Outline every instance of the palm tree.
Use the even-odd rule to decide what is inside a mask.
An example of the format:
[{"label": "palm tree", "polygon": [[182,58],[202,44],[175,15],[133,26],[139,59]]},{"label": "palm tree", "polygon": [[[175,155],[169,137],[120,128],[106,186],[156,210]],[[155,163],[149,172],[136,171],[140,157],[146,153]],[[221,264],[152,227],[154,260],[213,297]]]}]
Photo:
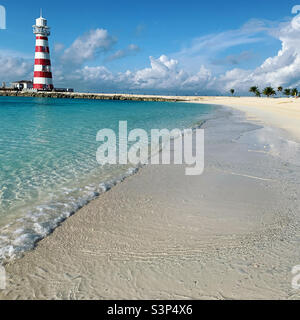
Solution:
[{"label": "palm tree", "polygon": [[232,96],[234,95],[235,91],[234,89],[230,89],[230,94],[231,92]]},{"label": "palm tree", "polygon": [[255,93],[256,97],[261,97],[261,92],[257,89]]},{"label": "palm tree", "polygon": [[277,90],[278,92],[282,92],[283,91],[283,87],[281,86],[279,86]]},{"label": "palm tree", "polygon": [[298,93],[298,89],[297,88],[293,88],[291,91],[291,95],[295,97],[297,97]]},{"label": "palm tree", "polygon": [[276,95],[276,94],[275,90],[271,87],[267,87],[263,90],[263,94],[267,96],[268,97],[273,96],[271,95]]},{"label": "palm tree", "polygon": [[254,86],[250,88],[249,91],[250,92],[255,94],[256,96],[256,94],[259,90],[260,89],[256,86]]},{"label": "palm tree", "polygon": [[291,89],[284,89],[284,95],[287,95],[285,96],[290,97],[291,93]]}]

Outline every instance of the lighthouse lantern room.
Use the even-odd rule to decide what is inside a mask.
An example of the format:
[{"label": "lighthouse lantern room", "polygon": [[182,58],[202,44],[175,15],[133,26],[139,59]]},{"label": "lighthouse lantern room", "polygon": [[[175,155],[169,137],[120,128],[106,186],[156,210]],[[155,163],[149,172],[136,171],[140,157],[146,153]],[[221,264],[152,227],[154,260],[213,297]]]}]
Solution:
[{"label": "lighthouse lantern room", "polygon": [[48,91],[54,90],[53,84],[51,68],[50,52],[49,47],[48,40],[48,36],[50,36],[50,27],[48,27],[46,19],[42,17],[42,11],[40,17],[36,19],[36,23],[33,27],[33,32],[36,36],[35,60],[34,69],[34,75],[33,88],[37,90]]}]

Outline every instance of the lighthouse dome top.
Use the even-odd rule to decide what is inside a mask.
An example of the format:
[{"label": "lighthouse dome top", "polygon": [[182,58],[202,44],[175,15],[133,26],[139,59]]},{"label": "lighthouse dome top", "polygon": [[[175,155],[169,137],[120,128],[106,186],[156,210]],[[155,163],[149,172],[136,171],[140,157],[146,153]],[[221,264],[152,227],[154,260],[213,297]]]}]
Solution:
[{"label": "lighthouse dome top", "polygon": [[42,11],[40,17],[36,19],[36,23],[33,27],[33,30],[34,34],[45,36],[49,36],[50,34],[50,29],[47,24],[47,19],[43,18],[42,13]]},{"label": "lighthouse dome top", "polygon": [[47,19],[43,18],[44,17],[40,17],[36,19],[36,26],[41,27],[46,27],[47,25]]}]

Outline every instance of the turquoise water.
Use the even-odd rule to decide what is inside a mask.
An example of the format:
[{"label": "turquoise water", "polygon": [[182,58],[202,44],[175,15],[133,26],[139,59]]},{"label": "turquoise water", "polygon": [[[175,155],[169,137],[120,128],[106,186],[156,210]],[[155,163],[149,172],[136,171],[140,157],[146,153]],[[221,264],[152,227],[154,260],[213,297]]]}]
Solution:
[{"label": "turquoise water", "polygon": [[165,128],[169,129],[189,127],[201,120],[208,119],[213,111],[213,106],[182,103],[109,101],[28,98],[0,97],[0,259],[8,258],[17,256],[24,251],[32,248],[35,242],[48,234],[61,222],[89,201],[97,196],[134,171],[128,166],[100,166],[96,160],[96,151],[100,144],[96,140],[97,131],[108,127],[118,132],[119,121],[128,121],[128,130],[135,128],[141,128],[147,130]]}]

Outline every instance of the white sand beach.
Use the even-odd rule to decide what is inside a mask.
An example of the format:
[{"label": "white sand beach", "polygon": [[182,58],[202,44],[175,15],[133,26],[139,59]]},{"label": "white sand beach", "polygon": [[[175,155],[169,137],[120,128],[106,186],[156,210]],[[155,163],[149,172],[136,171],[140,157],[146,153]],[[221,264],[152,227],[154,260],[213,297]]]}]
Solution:
[{"label": "white sand beach", "polygon": [[295,138],[300,139],[300,128],[299,124],[300,118],[300,98],[268,98],[246,97],[200,97],[197,102],[213,104],[224,105],[238,109],[246,113],[248,119],[251,120],[261,121],[261,123],[281,128],[286,130],[292,134]]},{"label": "white sand beach", "polygon": [[26,253],[24,257],[6,265],[8,281],[6,290],[0,291],[0,299],[300,299],[300,291],[294,290],[291,285],[293,267],[300,264],[299,186],[300,182],[300,99],[277,99],[210,97],[181,97],[187,101],[229,106],[220,108],[217,116],[205,123],[205,170],[202,176],[185,176],[185,166],[146,166],[137,173],[76,212],[49,236],[38,243],[36,249]]}]

